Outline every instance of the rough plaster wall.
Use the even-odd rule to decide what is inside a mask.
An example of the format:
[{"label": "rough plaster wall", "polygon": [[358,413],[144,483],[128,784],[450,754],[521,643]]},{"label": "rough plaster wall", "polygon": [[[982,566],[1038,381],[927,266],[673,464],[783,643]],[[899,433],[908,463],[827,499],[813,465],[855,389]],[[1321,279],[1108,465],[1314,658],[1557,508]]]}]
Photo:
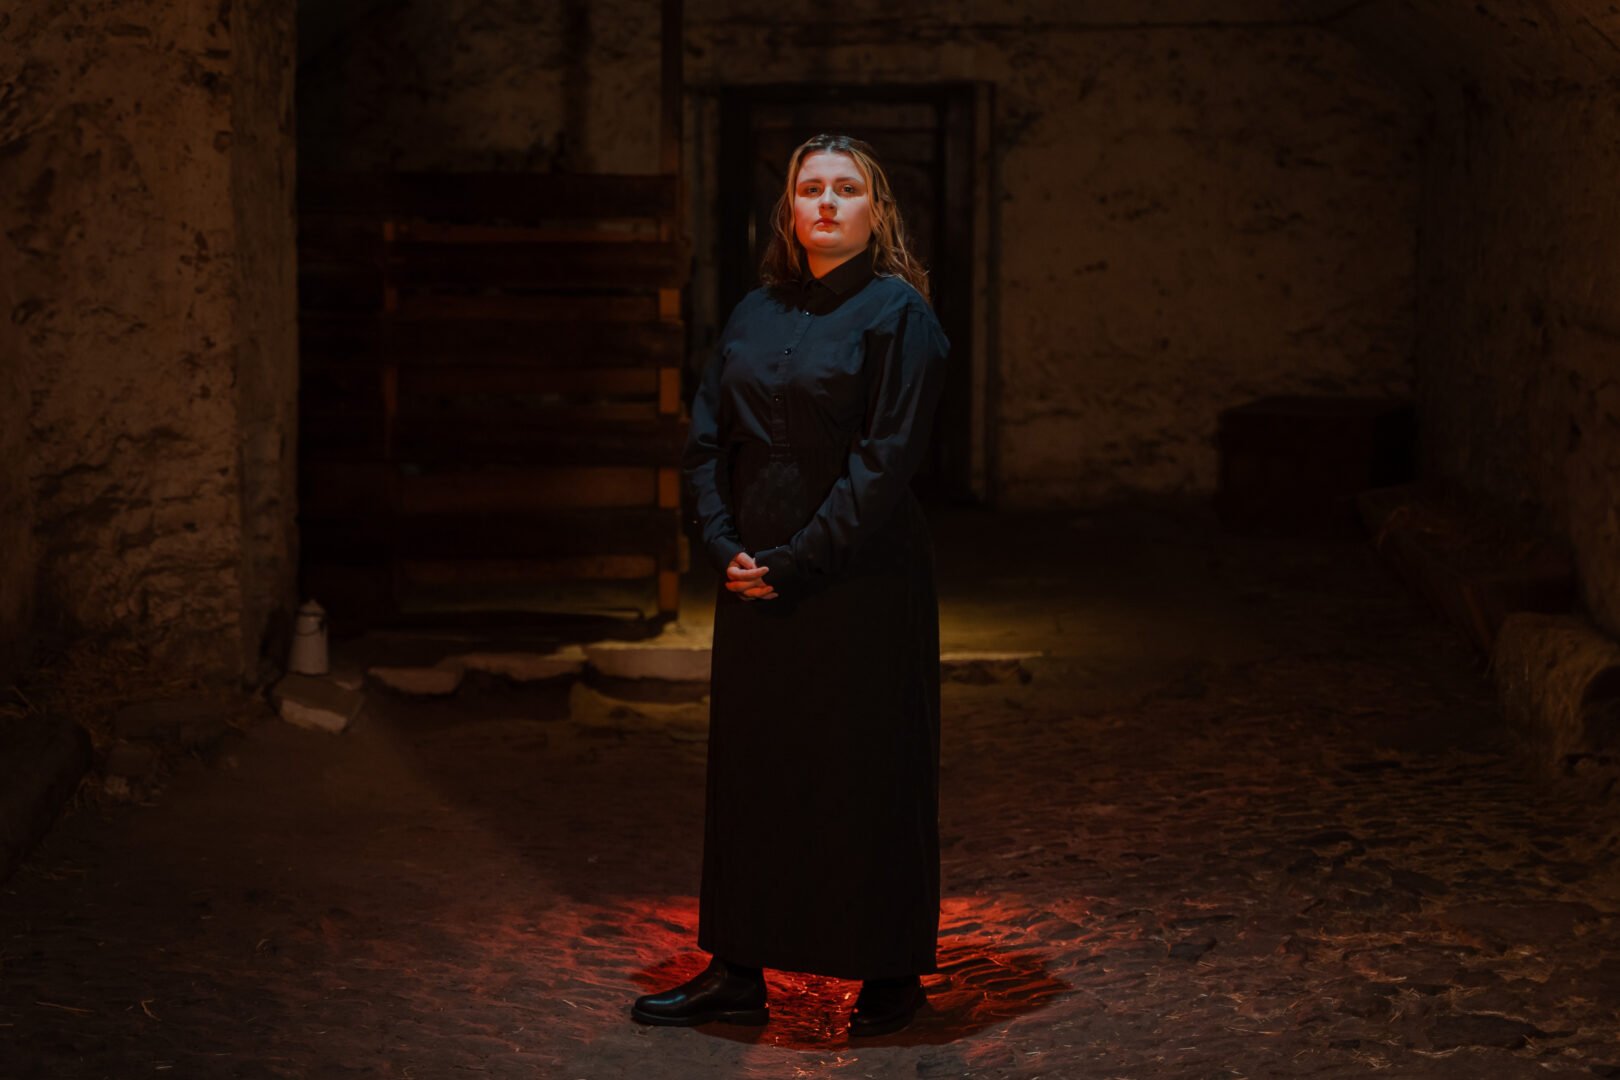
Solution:
[{"label": "rough plaster wall", "polygon": [[1527,517],[1572,541],[1587,608],[1610,633],[1620,634],[1620,209],[1615,194],[1620,173],[1620,5],[1608,0],[1490,0],[1470,5],[1434,0],[1383,0],[1355,7],[1335,28],[1437,103],[1421,209],[1418,373],[1427,475]]},{"label": "rough plaster wall", "polygon": [[[648,0],[405,0],[401,3],[358,5],[347,25],[330,26],[304,50],[299,68],[299,150],[307,168],[341,170],[512,170],[646,173],[657,169],[660,4]],[[300,8],[331,20],[320,0],[302,0]]]},{"label": "rough plaster wall", "polygon": [[1414,246],[1416,123],[1399,98],[1367,77],[1356,53],[1318,31],[1277,30],[1084,35],[1010,70],[998,96],[1001,187],[1000,487],[1008,504],[1084,503],[1126,491],[1205,491],[1215,486],[1215,415],[1225,407],[1273,393],[1402,393],[1408,386]]},{"label": "rough plaster wall", "polygon": [[34,582],[36,557],[32,535],[34,516],[27,475],[26,448],[28,402],[17,344],[17,329],[6,315],[17,307],[12,291],[12,262],[0,263],[0,682],[9,680],[26,661],[31,650],[34,613]]},{"label": "rough plaster wall", "polygon": [[295,10],[288,0],[237,0],[231,16],[235,73],[232,104],[231,173],[235,228],[236,382],[242,535],[240,591],[244,672],[270,676],[283,658],[291,633],[291,604],[296,586],[297,302],[294,192],[296,173],[293,105],[295,64]]},{"label": "rough plaster wall", "polygon": [[241,620],[245,547],[236,365],[240,342],[239,294],[276,283],[241,282],[235,258],[240,224],[232,204],[234,84],[230,5],[193,0],[108,0],[70,5],[33,0],[5,16],[0,67],[8,92],[0,101],[0,213],[11,270],[11,363],[21,372],[30,399],[23,440],[35,517],[38,626],[48,633],[115,631],[134,635],[170,664],[216,675],[241,674],[244,654],[258,652]]},{"label": "rough plaster wall", "polygon": [[1431,475],[1496,501],[1527,509],[1573,542],[1588,606],[1605,628],[1620,634],[1620,204],[1614,196],[1620,177],[1620,87],[1620,82],[1604,87],[1491,86],[1454,96],[1443,110],[1431,168],[1422,259],[1421,395],[1426,423],[1425,464]]}]

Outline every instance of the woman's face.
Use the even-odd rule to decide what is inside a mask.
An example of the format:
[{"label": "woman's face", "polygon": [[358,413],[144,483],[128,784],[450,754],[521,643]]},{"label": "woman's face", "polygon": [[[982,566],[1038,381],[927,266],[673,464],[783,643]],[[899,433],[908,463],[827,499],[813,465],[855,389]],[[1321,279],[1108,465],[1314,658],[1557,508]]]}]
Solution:
[{"label": "woman's face", "polygon": [[807,155],[801,160],[795,184],[793,204],[795,233],[810,259],[812,272],[820,276],[818,266],[830,268],[865,248],[871,236],[869,187],[854,159],[841,152],[818,151]]}]

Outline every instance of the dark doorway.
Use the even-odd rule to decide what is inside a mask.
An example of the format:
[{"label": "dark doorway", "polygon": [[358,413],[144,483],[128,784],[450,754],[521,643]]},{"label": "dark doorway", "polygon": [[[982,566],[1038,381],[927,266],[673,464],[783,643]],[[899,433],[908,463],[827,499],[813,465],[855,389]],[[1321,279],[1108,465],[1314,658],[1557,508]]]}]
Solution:
[{"label": "dark doorway", "polygon": [[892,181],[916,252],[929,270],[933,306],[952,344],[951,363],[931,450],[913,486],[925,498],[956,501],[973,499],[970,481],[972,394],[972,328],[974,87],[970,85],[894,87],[798,86],[729,88],[721,95],[718,198],[720,312],[726,312],[757,283],[757,267],[768,237],[770,213],[785,184],[784,168],[795,146],[822,132],[853,135],[872,144]]}]

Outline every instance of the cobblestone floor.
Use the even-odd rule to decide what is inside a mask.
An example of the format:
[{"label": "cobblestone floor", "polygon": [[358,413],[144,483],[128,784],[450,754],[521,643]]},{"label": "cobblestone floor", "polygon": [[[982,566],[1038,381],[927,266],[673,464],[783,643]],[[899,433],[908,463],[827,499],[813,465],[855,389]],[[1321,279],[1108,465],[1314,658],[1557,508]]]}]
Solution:
[{"label": "cobblestone floor", "polygon": [[470,686],[448,701],[377,697],[357,729],[335,738],[268,722],[177,771],[151,805],[75,812],[0,891],[0,1077],[1053,1077],[1620,1077],[1620,856],[1614,806],[1533,781],[1499,715],[1477,658],[1408,600],[1361,544],[1254,542],[1223,535],[1197,514],[1129,513],[1026,521],[949,513],[936,519],[947,647],[1042,649],[1028,682],[946,685],[941,822],[944,841],[941,974],[927,978],[931,1006],[906,1032],[851,1045],[842,1027],[857,984],[773,971],[768,1028],[642,1029],[626,1019],[630,998],[693,974],[704,748],[690,706],[605,703],[580,687]]}]

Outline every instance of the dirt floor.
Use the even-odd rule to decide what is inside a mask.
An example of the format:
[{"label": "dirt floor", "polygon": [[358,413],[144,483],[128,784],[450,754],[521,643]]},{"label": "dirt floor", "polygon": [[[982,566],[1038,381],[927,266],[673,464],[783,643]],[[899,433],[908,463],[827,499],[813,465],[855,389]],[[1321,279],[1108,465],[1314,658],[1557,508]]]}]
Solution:
[{"label": "dirt floor", "polygon": [[925,979],[931,1005],[907,1031],[852,1045],[843,1028],[858,984],[770,970],[772,1021],[766,1028],[645,1029],[628,1021],[630,999],[694,974],[707,960],[694,946],[705,752],[700,704],[635,704],[574,683],[517,686],[486,679],[438,701],[373,693],[365,716],[340,737],[266,721],[179,765],[144,806],[87,805],[69,814],[0,893],[0,1077],[51,1077],[818,1077],[1214,1078],[1219,1077],[1620,1077],[1620,879],[1615,806],[1533,780],[1501,718],[1477,656],[1412,602],[1361,543],[1251,541],[1223,534],[1199,513],[1136,512],[1023,520],[960,512],[936,514],[946,649],[1036,649],[1029,680],[945,685],[941,973]]}]

